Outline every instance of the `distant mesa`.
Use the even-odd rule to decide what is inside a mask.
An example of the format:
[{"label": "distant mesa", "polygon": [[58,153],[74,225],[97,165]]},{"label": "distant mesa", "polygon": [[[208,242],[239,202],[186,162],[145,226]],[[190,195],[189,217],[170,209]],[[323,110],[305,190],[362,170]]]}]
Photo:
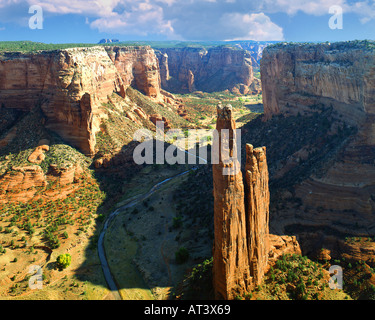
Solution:
[{"label": "distant mesa", "polygon": [[116,43],[120,41],[117,39],[101,39],[98,43],[98,44],[111,43]]}]

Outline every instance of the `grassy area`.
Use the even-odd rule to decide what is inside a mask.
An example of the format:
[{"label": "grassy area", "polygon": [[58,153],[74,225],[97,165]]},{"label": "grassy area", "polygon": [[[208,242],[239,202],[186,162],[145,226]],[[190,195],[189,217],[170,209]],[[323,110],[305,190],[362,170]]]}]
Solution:
[{"label": "grassy area", "polygon": [[118,286],[121,297],[125,300],[150,300],[154,299],[151,291],[146,284],[139,271],[133,261],[136,256],[138,245],[137,241],[127,229],[122,224],[120,219],[116,218],[109,229],[109,231],[106,235],[105,242],[106,254],[108,258],[112,274],[114,277]]},{"label": "grassy area", "polygon": [[209,93],[200,91],[198,91],[193,93],[180,95],[176,94],[176,96],[182,98],[190,120],[197,127],[204,127],[212,130],[215,126],[217,113],[216,109],[219,102],[224,105],[231,104],[236,114],[235,119],[252,111],[245,105],[257,103],[259,101],[258,96],[246,96],[240,97],[227,91]]}]

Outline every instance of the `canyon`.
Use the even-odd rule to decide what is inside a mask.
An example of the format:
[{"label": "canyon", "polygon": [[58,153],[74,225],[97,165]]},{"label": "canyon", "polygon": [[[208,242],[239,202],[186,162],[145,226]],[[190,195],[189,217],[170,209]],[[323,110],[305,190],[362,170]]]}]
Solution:
[{"label": "canyon", "polygon": [[[276,44],[243,42],[235,48],[225,46],[213,48],[152,48],[148,46],[97,46],[25,53],[0,52],[0,145],[2,149],[0,165],[0,202],[4,214],[13,214],[13,206],[33,204],[28,210],[36,214],[39,204],[56,201],[56,218],[79,208],[77,216],[84,212],[100,228],[106,213],[116,204],[129,202],[150,184],[158,186],[158,179],[174,179],[172,184],[141,203],[126,212],[112,230],[112,246],[122,251],[126,246],[138,248],[136,268],[152,286],[170,287],[173,271],[183,274],[185,268],[210,257],[212,241],[212,281],[215,299],[234,299],[243,297],[257,289],[281,256],[305,253],[324,261],[344,256],[349,259],[372,261],[375,250],[371,241],[363,245],[344,241],[345,236],[373,236],[375,229],[373,213],[375,206],[374,132],[375,108],[375,57],[373,44],[368,42],[307,44]],[[132,163],[132,134],[139,128],[155,129],[156,121],[163,121],[166,129],[177,127],[185,128],[216,123],[219,134],[211,145],[224,145],[228,149],[219,151],[220,163],[187,170],[186,180],[175,179],[176,167],[148,166],[141,168]],[[192,93],[198,91],[229,91],[233,94],[263,94],[264,114],[250,119],[243,106],[218,105],[211,122],[189,122],[189,112],[194,109],[179,95],[170,93]],[[242,150],[237,150],[235,112],[241,121]],[[181,247],[189,252],[188,264],[180,264],[174,254]],[[232,156],[241,151],[243,161],[226,162],[224,151]],[[252,74],[261,56],[260,69],[262,84]],[[122,272],[119,261],[128,256],[115,250],[118,271]],[[216,95],[204,95],[202,105],[216,101]],[[32,220],[41,236],[43,231],[35,215]],[[90,204],[94,199],[99,207],[97,216]],[[87,230],[81,214],[79,230]],[[224,174],[223,169],[235,169],[235,174]],[[206,115],[200,110],[197,114],[203,121]],[[229,135],[220,134],[223,129],[229,129]],[[63,239],[61,228],[57,236]],[[85,194],[79,193],[86,185]],[[85,253],[97,257],[89,250]],[[155,247],[161,248],[158,256]],[[97,190],[105,190],[106,196]]]},{"label": "canyon", "polygon": [[223,46],[219,47],[207,47],[163,48],[154,48],[159,61],[161,78],[161,86],[168,91],[178,93],[187,93],[195,91],[200,91],[211,92],[228,90],[234,92],[245,94],[253,92],[256,93],[260,92],[260,84],[258,79],[254,78],[250,53],[245,50],[228,46]]},{"label": "canyon", "polygon": [[245,50],[249,52],[250,54],[253,68],[259,68],[260,66],[260,61],[262,57],[263,50],[268,46],[277,43],[277,41],[231,41],[228,43],[230,43],[234,46]]}]

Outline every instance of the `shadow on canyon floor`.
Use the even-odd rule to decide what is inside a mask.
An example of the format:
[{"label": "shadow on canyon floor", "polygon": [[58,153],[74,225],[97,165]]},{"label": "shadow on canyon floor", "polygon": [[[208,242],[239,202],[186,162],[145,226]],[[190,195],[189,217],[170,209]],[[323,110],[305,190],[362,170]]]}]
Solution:
[{"label": "shadow on canyon floor", "polygon": [[[141,165],[136,164],[133,159],[133,150],[139,143],[132,142],[127,145],[103,167],[97,168],[92,165],[96,178],[100,185],[100,189],[106,193],[106,199],[97,211],[100,217],[96,220],[95,232],[85,253],[86,256],[96,254],[99,235],[109,214],[115,210],[116,206],[123,206],[142,195],[148,193],[151,188],[160,182],[171,177],[175,177],[165,188],[159,187],[156,196],[151,193],[147,199],[140,198],[137,204],[128,209],[121,212],[108,230],[109,237],[115,240],[106,240],[107,259],[117,278],[122,278],[119,282],[115,280],[119,289],[136,289],[134,293],[129,290],[122,291],[122,297],[139,297],[148,299],[152,298],[149,287],[143,277],[148,273],[154,271],[149,267],[143,267],[140,263],[145,260],[145,253],[139,263],[134,261],[140,251],[151,254],[150,259],[146,259],[145,263],[156,259],[153,255],[160,255],[163,266],[157,265],[154,272],[161,280],[158,296],[166,297],[174,292],[183,276],[190,266],[209,258],[212,245],[212,233],[205,231],[206,235],[199,238],[198,247],[190,252],[190,264],[176,263],[175,252],[182,248],[189,239],[193,240],[196,236],[195,232],[211,226],[211,219],[213,215],[212,184],[212,178],[209,174],[208,165],[203,164],[196,170],[191,170],[196,164],[177,165],[156,164],[155,153],[153,164]],[[94,269],[84,262],[77,272],[77,277],[83,281],[88,281],[87,270]],[[138,232],[130,231],[128,225],[131,221],[138,221],[139,226],[132,225]],[[98,285],[105,285],[103,277],[96,277],[99,281]],[[173,285],[165,281],[166,277],[173,278]],[[152,244],[146,242],[150,239],[156,239],[152,251]],[[149,232],[145,231],[151,225],[155,225]],[[159,288],[158,284],[154,282],[153,288]],[[170,145],[165,142],[164,151]],[[124,278],[129,274],[129,282]],[[199,150],[195,150],[197,155],[201,154]],[[117,245],[121,250],[112,247]],[[157,233],[154,238],[150,234]],[[117,264],[116,260],[123,261]],[[179,174],[187,172],[184,176]],[[208,155],[211,147],[208,147]],[[212,189],[210,193],[205,191]],[[203,217],[198,217],[202,213]],[[187,163],[187,154],[185,158]]]}]

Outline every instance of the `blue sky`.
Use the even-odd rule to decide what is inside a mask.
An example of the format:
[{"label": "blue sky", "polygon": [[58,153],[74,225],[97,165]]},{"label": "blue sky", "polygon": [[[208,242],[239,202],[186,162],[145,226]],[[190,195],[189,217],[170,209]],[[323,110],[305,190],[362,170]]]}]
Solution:
[{"label": "blue sky", "polygon": [[[274,40],[297,41],[335,41],[361,39],[375,39],[375,0],[362,0],[358,1],[348,0],[234,0],[80,0],[76,1],[64,0],[0,0],[0,40],[29,40],[50,43],[66,43],[70,42],[95,43],[104,38],[116,38],[124,41],[129,40]],[[34,15],[28,11],[31,5],[39,5],[43,12],[43,29],[29,29],[29,19]],[[342,29],[330,29],[329,20],[337,21],[329,11],[333,5],[342,10]]]}]

